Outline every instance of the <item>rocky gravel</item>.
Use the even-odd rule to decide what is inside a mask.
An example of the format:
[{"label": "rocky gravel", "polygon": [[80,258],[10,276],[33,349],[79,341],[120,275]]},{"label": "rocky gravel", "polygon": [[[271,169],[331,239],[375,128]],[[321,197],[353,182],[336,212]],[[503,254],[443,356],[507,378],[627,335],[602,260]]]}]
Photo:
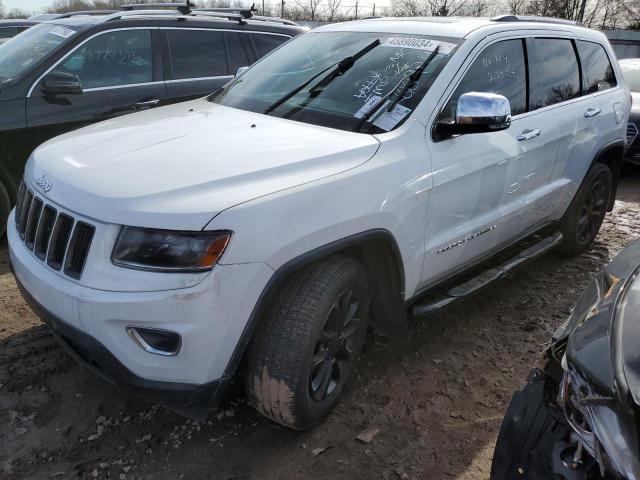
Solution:
[{"label": "rocky gravel", "polygon": [[47,327],[42,324],[21,299],[9,270],[6,245],[0,247],[0,478],[67,479],[71,478],[152,479],[400,479],[488,479],[492,452],[499,425],[512,391],[521,384],[552,333],[565,319],[592,276],[627,245],[640,236],[640,175],[624,178],[614,212],[610,214],[592,250],[574,259],[553,252],[519,270],[515,275],[430,318],[411,322],[411,341],[404,345],[370,334],[355,381],[327,421],[311,432],[291,432],[261,417],[245,404],[240,392],[234,393],[217,414],[205,422],[193,422],[161,407],[130,398],[75,363],[56,342]]}]

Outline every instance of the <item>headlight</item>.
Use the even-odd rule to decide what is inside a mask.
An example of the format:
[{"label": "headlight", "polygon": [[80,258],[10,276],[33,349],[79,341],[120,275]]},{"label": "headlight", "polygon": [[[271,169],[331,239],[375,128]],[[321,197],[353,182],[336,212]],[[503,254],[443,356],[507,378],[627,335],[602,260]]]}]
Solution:
[{"label": "headlight", "polygon": [[202,231],[196,232],[175,231],[133,227],[123,227],[117,240],[112,256],[112,262],[117,265],[132,268],[173,272],[197,272],[211,269],[222,255],[231,237],[231,232],[206,232]]}]

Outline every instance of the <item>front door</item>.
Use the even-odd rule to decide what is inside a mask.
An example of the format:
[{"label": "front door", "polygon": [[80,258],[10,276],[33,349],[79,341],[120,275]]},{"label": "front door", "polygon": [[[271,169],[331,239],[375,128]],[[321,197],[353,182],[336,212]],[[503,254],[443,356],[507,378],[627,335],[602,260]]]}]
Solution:
[{"label": "front door", "polygon": [[101,33],[81,44],[54,67],[51,71],[75,74],[79,78],[83,90],[81,94],[47,94],[42,90],[43,78],[35,85],[27,99],[26,109],[28,127],[40,137],[35,140],[36,145],[52,137],[85,125],[122,115],[160,106],[166,101],[166,91],[155,63],[153,36],[156,32],[151,29],[125,29]]},{"label": "front door", "polygon": [[449,122],[454,118],[458,98],[466,92],[489,92],[503,95],[510,100],[513,118],[511,127],[505,131],[463,135],[447,138],[433,137],[427,141],[432,160],[433,185],[427,217],[425,253],[421,285],[425,287],[487,255],[499,248],[505,239],[513,235],[513,225],[504,214],[505,205],[509,200],[509,176],[513,165],[526,160],[526,151],[517,137],[527,124],[521,118],[527,107],[527,77],[523,39],[510,39],[496,42],[483,49],[474,59],[439,116],[438,122]]}]

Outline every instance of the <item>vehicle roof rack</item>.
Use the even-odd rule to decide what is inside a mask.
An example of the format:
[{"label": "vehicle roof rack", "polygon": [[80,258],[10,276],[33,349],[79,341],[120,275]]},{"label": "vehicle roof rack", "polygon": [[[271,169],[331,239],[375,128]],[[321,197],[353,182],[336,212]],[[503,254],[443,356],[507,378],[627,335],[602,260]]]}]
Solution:
[{"label": "vehicle roof rack", "polygon": [[197,6],[189,0],[184,1],[186,2],[178,3],[156,3],[134,4],[126,4],[121,6],[121,9],[125,11],[143,10],[156,9],[171,9],[176,10],[185,15],[190,14],[192,10]]},{"label": "vehicle roof rack", "polygon": [[247,8],[222,8],[224,7],[216,8],[200,8],[194,11],[201,12],[227,13],[233,13],[240,14],[244,18],[248,19],[253,17],[253,12],[256,12],[255,3],[253,3],[250,8],[246,9]]},{"label": "vehicle roof rack", "polygon": [[559,24],[577,26],[584,26],[582,23],[575,21],[550,17],[534,16],[510,15],[502,15],[491,18],[491,21],[498,22],[535,22],[540,23]]}]

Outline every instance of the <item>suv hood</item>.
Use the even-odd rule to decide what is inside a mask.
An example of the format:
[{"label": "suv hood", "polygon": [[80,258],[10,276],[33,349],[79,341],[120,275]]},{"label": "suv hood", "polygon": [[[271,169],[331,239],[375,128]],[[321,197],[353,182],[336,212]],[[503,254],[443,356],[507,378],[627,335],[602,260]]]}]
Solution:
[{"label": "suv hood", "polygon": [[348,170],[366,162],[376,153],[379,143],[372,135],[358,134],[281,119],[213,104],[205,100],[196,100],[99,123],[56,138],[44,144],[35,151],[27,164],[25,178],[38,192],[37,179],[51,189],[44,195],[54,202],[87,217],[110,223],[181,230],[200,230],[221,211],[243,202]]}]

